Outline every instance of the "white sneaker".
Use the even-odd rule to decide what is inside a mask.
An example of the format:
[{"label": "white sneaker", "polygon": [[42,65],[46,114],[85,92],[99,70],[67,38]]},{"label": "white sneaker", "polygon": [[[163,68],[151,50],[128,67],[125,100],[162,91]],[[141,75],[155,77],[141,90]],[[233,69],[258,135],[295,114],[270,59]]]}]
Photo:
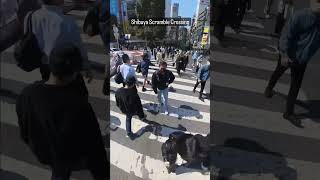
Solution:
[{"label": "white sneaker", "polygon": [[170,113],[167,111],[165,111],[165,115],[168,115],[168,117]]},{"label": "white sneaker", "polygon": [[265,17],[265,19],[270,19],[270,15],[268,14],[266,14]]},{"label": "white sneaker", "polygon": [[251,9],[247,10],[248,13],[252,13],[255,12]]}]

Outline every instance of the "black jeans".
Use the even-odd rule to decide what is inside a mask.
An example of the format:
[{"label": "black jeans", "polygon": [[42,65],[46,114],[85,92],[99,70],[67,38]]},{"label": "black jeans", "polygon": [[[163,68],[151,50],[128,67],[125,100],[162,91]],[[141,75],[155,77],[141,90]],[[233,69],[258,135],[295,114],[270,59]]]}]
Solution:
[{"label": "black jeans", "polygon": [[200,96],[202,95],[205,87],[206,81],[200,81],[198,78],[197,81],[194,87],[194,90],[197,88],[200,83],[201,83]]},{"label": "black jeans", "polygon": [[294,105],[298,95],[301,86],[305,71],[307,65],[305,64],[292,63],[287,67],[281,65],[281,56],[279,55],[277,67],[276,68],[272,75],[267,87],[267,89],[272,90],[276,84],[279,79],[288,68],[292,69],[291,70],[291,81],[290,88],[287,99],[286,109],[286,113],[289,114],[293,114],[294,112]]}]

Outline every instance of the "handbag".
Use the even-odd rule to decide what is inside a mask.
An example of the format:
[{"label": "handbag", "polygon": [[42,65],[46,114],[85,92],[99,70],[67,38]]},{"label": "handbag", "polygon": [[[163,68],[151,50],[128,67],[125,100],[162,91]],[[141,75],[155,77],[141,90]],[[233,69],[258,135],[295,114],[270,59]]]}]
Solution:
[{"label": "handbag", "polygon": [[18,67],[27,72],[29,72],[35,69],[40,67],[41,63],[41,60],[44,55],[38,44],[37,37],[33,34],[32,29],[32,16],[33,12],[32,11],[27,20],[27,31],[23,36],[21,40],[22,41],[19,41],[15,47],[14,52],[14,56]]},{"label": "handbag", "polygon": [[141,62],[137,65],[136,70],[137,71],[135,72],[140,73],[142,72],[141,67]]},{"label": "handbag", "polygon": [[99,5],[96,5],[90,9],[89,10],[85,18],[83,26],[83,32],[92,37],[100,33],[99,20]]},{"label": "handbag", "polygon": [[115,76],[114,79],[117,84],[120,84],[124,82],[124,79],[121,73],[122,72],[118,72]]},{"label": "handbag", "polygon": [[110,90],[109,87],[110,83],[109,78],[105,78],[103,83],[103,87],[102,91],[105,96],[106,94],[106,96],[110,94]]}]

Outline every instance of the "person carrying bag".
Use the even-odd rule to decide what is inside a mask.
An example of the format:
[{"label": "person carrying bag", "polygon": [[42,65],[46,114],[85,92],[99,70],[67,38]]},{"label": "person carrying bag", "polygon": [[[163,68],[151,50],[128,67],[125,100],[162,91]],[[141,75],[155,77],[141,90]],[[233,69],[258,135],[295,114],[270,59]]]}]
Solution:
[{"label": "person carrying bag", "polygon": [[27,30],[22,39],[15,47],[14,54],[17,64],[18,67],[27,72],[33,71],[35,69],[40,67],[42,63],[41,62],[42,57],[43,58],[44,54],[40,48],[38,44],[38,43],[37,39],[32,30],[32,16],[34,12],[31,12],[31,13],[28,18],[27,26]]}]

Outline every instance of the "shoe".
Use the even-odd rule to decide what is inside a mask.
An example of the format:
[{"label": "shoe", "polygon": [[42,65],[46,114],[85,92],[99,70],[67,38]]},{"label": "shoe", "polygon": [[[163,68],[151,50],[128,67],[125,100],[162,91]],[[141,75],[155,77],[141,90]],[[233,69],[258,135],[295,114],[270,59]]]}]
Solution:
[{"label": "shoe", "polygon": [[208,167],[204,166],[203,162],[201,162],[201,169],[205,171],[208,171]]},{"label": "shoe", "polygon": [[167,111],[165,111],[165,115],[169,115],[168,116],[171,114]]},{"label": "shoe", "polygon": [[197,90],[193,89],[193,93],[197,92],[195,91]]},{"label": "shoe", "polygon": [[265,90],[264,95],[266,98],[272,98],[275,93],[275,91],[267,87]]},{"label": "shoe", "polygon": [[138,118],[142,121],[145,121],[147,116],[146,114],[141,118]]},{"label": "shoe", "polygon": [[265,17],[265,19],[270,19],[272,17],[268,14],[266,14]]},{"label": "shoe", "polygon": [[248,13],[252,13],[255,12],[251,9],[247,10]]},{"label": "shoe", "polygon": [[127,137],[131,138],[130,139],[130,140],[134,140],[135,139],[135,135],[132,133],[127,133]]},{"label": "shoe", "polygon": [[142,92],[146,92],[144,91],[148,90],[144,87],[142,87]]},{"label": "shoe", "polygon": [[284,113],[283,116],[283,118],[291,122],[292,124],[296,126],[296,127],[303,128],[301,120],[299,119],[298,118],[296,115],[287,113]]},{"label": "shoe", "polygon": [[147,84],[150,85],[152,83],[149,81],[147,81]]}]

